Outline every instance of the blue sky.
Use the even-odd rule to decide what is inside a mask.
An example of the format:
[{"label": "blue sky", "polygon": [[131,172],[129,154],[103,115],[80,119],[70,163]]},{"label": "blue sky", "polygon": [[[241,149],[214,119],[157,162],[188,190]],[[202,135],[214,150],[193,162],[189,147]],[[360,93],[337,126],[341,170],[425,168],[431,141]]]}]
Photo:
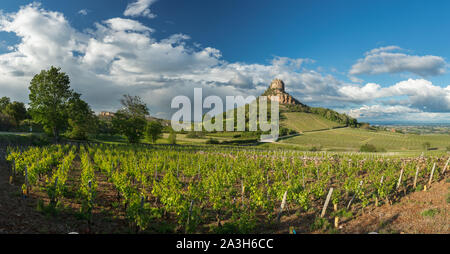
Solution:
[{"label": "blue sky", "polygon": [[445,30],[450,24],[449,1],[367,1],[229,0],[225,1],[207,0],[119,0],[39,1],[6,0],[0,3],[0,96],[6,95],[18,100],[27,101],[29,81],[35,73],[52,65],[60,66],[70,74],[73,88],[80,92],[96,111],[117,109],[121,93],[139,94],[148,104],[153,115],[170,118],[170,100],[177,95],[192,95],[194,87],[204,87],[204,95],[258,95],[265,89],[273,78],[283,78],[288,92],[307,104],[328,107],[347,113],[363,121],[391,121],[439,122],[450,123],[450,77],[447,63],[450,53],[450,34]]}]

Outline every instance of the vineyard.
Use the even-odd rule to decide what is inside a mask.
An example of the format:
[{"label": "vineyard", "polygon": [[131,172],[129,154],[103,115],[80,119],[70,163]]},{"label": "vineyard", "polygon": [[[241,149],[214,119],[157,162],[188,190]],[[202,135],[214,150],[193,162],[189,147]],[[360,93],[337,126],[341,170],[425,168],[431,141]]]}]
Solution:
[{"label": "vineyard", "polygon": [[[116,146],[100,144],[96,145],[55,145],[44,147],[8,148],[4,153],[10,172],[10,183],[18,187],[23,197],[31,196],[35,193],[45,193],[45,207],[55,208],[67,206],[67,200],[75,205],[76,213],[89,227],[96,223],[95,216],[99,206],[106,206],[111,212],[111,219],[122,216],[131,232],[166,233],[271,233],[289,213],[308,226],[302,229],[290,228],[301,234],[318,230],[338,230],[340,221],[366,212],[367,207],[394,203],[409,193],[429,189],[434,182],[444,179],[450,159],[446,153],[414,157],[400,157],[377,154],[277,151],[222,147],[218,148],[171,146]],[[112,198],[103,200],[105,187],[113,193]]]}]

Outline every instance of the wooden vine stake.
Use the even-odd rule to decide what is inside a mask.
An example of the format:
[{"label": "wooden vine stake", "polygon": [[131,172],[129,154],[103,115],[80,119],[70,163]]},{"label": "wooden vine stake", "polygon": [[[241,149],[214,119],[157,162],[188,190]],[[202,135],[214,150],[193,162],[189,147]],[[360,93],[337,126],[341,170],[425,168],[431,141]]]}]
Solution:
[{"label": "wooden vine stake", "polygon": [[433,166],[430,176],[428,184],[429,187],[431,187],[431,184],[432,182],[435,169],[436,163],[434,163]]},{"label": "wooden vine stake", "polygon": [[413,188],[416,189],[417,181],[419,170],[420,167],[418,165],[416,169],[413,185]]},{"label": "wooden vine stake", "polygon": [[[347,210],[350,208],[351,204],[353,201],[356,195],[356,192],[355,195],[354,194],[351,200],[350,200],[347,206]],[[362,179],[360,182],[357,190],[359,190],[361,187],[363,183]]]},{"label": "wooden vine stake", "polygon": [[325,216],[326,210],[332,195],[333,189],[334,188],[330,188],[330,189],[325,202],[321,213],[321,218],[323,218]]},{"label": "wooden vine stake", "polygon": [[282,202],[280,208],[277,218],[277,222],[279,223],[281,218],[281,216],[286,204],[286,200],[288,191],[286,190],[283,196]]},{"label": "wooden vine stake", "polygon": [[[378,198],[378,194],[375,198],[375,206],[378,207],[379,202]],[[380,183],[380,187],[381,189],[383,184],[384,178],[384,174],[381,178]]]},{"label": "wooden vine stake", "polygon": [[10,179],[10,184],[13,184],[15,176],[15,161],[13,160]]},{"label": "wooden vine stake", "polygon": [[338,228],[339,226],[339,217],[336,216],[335,219],[334,224],[335,228]]},{"label": "wooden vine stake", "polygon": [[25,167],[25,181],[26,189],[26,193],[25,193],[27,197],[29,195],[29,191],[28,176],[28,170],[26,165]]},{"label": "wooden vine stake", "polygon": [[195,200],[191,200],[190,207],[189,206],[189,211],[186,225],[185,230],[185,234],[187,234],[190,222],[190,220],[192,212],[194,201]]},{"label": "wooden vine stake", "polygon": [[445,174],[447,167],[450,161],[450,156],[446,163],[444,167],[442,175],[443,174]]},{"label": "wooden vine stake", "polygon": [[145,200],[144,196],[141,196],[141,209],[144,209]]},{"label": "wooden vine stake", "polygon": [[396,188],[397,191],[400,186],[404,170],[404,168],[402,168],[400,174]]},{"label": "wooden vine stake", "polygon": [[242,206],[244,207],[245,191],[245,187],[244,182],[245,181],[241,180],[241,198]]}]

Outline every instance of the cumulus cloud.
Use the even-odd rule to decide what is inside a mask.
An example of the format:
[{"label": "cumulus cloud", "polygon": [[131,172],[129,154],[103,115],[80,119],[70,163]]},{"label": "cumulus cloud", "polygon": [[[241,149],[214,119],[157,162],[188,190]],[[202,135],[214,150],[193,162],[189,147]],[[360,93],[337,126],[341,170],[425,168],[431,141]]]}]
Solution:
[{"label": "cumulus cloud", "polygon": [[450,113],[441,113],[425,112],[418,109],[400,105],[390,106],[376,104],[369,106],[365,105],[359,108],[353,109],[346,112],[349,115],[357,118],[364,121],[377,122],[403,122],[426,123],[441,123],[450,122]]},{"label": "cumulus cloud", "polygon": [[397,52],[390,52],[393,51],[401,50],[401,48],[397,46],[389,46],[371,50],[365,54],[365,58],[357,60],[357,63],[352,66],[349,72],[350,75],[371,74],[394,73],[410,72],[424,77],[439,75],[444,73],[446,68],[446,62],[442,57],[430,55],[422,56],[413,55]]},{"label": "cumulus cloud", "polygon": [[[450,112],[450,87],[443,88],[423,79],[410,79],[385,88],[372,82],[365,85],[348,84],[330,75],[306,68],[315,61],[303,58],[274,57],[269,64],[251,64],[239,62],[228,62],[223,59],[221,51],[212,47],[205,47],[195,44],[187,34],[174,34],[162,39],[157,39],[153,36],[155,30],[135,20],[124,18],[112,18],[95,23],[92,29],[81,31],[73,28],[62,13],[43,9],[39,4],[29,4],[12,13],[0,13],[0,32],[9,32],[15,34],[20,41],[14,45],[5,45],[11,50],[0,55],[0,89],[3,96],[8,96],[15,100],[27,102],[29,82],[35,74],[53,65],[58,66],[71,77],[71,86],[97,111],[117,109],[121,95],[126,93],[141,96],[151,109],[151,113],[169,119],[171,113],[170,104],[173,97],[180,95],[193,96],[193,88],[198,87],[203,88],[204,96],[215,95],[223,97],[231,95],[258,96],[265,90],[272,79],[277,78],[283,79],[287,85],[286,90],[299,100],[308,104],[341,108],[364,104],[387,105],[389,99],[388,109],[404,109],[399,106],[422,112]],[[368,109],[360,109],[352,113],[364,117],[370,111],[381,110],[373,107]],[[397,48],[390,48],[370,52],[376,54]]]},{"label": "cumulus cloud", "polygon": [[160,40],[153,38],[154,30],[135,20],[120,18],[113,18],[96,23],[93,29],[81,32],[73,28],[62,13],[45,10],[38,3],[22,6],[18,12],[0,15],[0,31],[14,33],[19,39],[19,43],[13,46],[12,52],[0,54],[0,86],[3,94],[27,102],[28,84],[32,77],[43,69],[47,69],[52,65],[59,66],[70,75],[73,87],[97,110],[114,110],[122,93],[138,94],[147,102],[154,112],[167,112],[172,98],[177,95],[192,93],[194,87],[204,87],[205,95],[212,94],[224,97],[228,95],[259,95],[274,77],[283,78],[289,85],[287,90],[309,101],[320,100],[327,94],[332,94],[338,82],[332,77],[313,71],[303,70],[302,65],[314,61],[307,59],[292,59],[284,57],[275,57],[269,65],[237,63],[230,63],[223,60],[220,50],[211,47],[189,46],[190,36],[183,34],[175,34]]},{"label": "cumulus cloud", "polygon": [[450,112],[450,86],[444,87],[433,85],[430,81],[423,79],[408,79],[387,87],[381,87],[379,84],[369,83],[363,86],[352,85],[344,86],[339,89],[339,93],[344,97],[356,103],[360,103],[372,101],[379,99],[391,98],[387,104],[394,104],[405,105],[428,112]]},{"label": "cumulus cloud", "polygon": [[350,110],[349,113],[350,116],[356,118],[375,118],[383,116],[382,117],[384,118],[395,115],[399,115],[407,113],[417,113],[421,112],[420,110],[398,105],[396,106],[375,105],[369,106],[365,105],[359,108]]},{"label": "cumulus cloud", "polygon": [[156,14],[152,13],[152,12],[149,7],[158,0],[136,0],[138,1],[128,4],[125,11],[124,12],[124,16],[138,17],[139,16],[146,17],[151,19],[156,17]]}]

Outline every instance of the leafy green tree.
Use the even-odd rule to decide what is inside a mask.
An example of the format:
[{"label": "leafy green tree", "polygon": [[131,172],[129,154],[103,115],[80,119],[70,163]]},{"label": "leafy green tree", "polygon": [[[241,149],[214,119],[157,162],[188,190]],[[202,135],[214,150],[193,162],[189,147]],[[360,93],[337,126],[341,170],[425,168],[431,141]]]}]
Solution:
[{"label": "leafy green tree", "polygon": [[154,143],[160,138],[162,137],[162,132],[163,128],[162,124],[158,121],[152,121],[147,124],[147,128],[146,133],[148,138]]},{"label": "leafy green tree", "polygon": [[0,113],[2,113],[11,102],[10,103],[10,98],[5,96],[5,97],[0,98]]},{"label": "leafy green tree", "polygon": [[72,98],[68,102],[68,121],[69,127],[68,136],[73,139],[86,140],[89,133],[94,133],[96,129],[97,125],[97,118],[94,113],[91,109],[88,103],[87,103],[80,98],[81,95],[77,93],[74,93]]},{"label": "leafy green tree", "polygon": [[21,121],[27,118],[27,111],[25,107],[24,103],[15,101],[16,102],[11,103],[7,105],[4,111],[4,113],[10,116],[14,121],[17,127],[19,125],[20,121]]},{"label": "leafy green tree", "polygon": [[67,127],[67,103],[73,95],[73,92],[70,88],[70,80],[68,75],[61,71],[61,68],[52,67],[48,70],[42,70],[40,74],[35,75],[30,84],[29,88],[30,92],[29,96],[30,102],[30,113],[34,120],[42,125],[47,133],[51,133],[56,141],[57,141],[62,130]]},{"label": "leafy green tree", "polygon": [[175,145],[177,141],[176,133],[171,127],[168,139],[169,143],[170,144]]},{"label": "leafy green tree", "polygon": [[14,128],[13,123],[13,119],[8,115],[1,113],[0,114],[0,131],[9,131]]},{"label": "leafy green tree", "polygon": [[146,125],[146,120],[140,117],[136,117],[125,113],[123,111],[119,110],[112,119],[112,123],[116,132],[121,134],[125,136],[130,143],[138,143],[140,139],[144,136],[144,133]]},{"label": "leafy green tree", "polygon": [[422,145],[425,150],[429,150],[431,146],[431,143],[429,142],[424,142]]},{"label": "leafy green tree", "polygon": [[137,117],[141,117],[145,118],[145,116],[149,115],[149,111],[145,103],[144,104],[139,96],[123,95],[123,97],[120,101],[123,106],[122,112],[123,112],[129,115],[132,115]]},{"label": "leafy green tree", "polygon": [[98,117],[97,126],[97,134],[114,135],[115,133],[114,127],[112,123],[112,120],[108,119],[103,119],[105,118]]},{"label": "leafy green tree", "polygon": [[377,152],[377,150],[375,146],[371,144],[365,143],[367,144],[362,145],[360,148],[360,152]]},{"label": "leafy green tree", "polygon": [[143,103],[140,97],[136,96],[124,95],[121,101],[123,108],[117,111],[112,119],[112,123],[114,128],[116,132],[126,136],[127,140],[131,143],[138,143],[140,139],[144,136],[145,131],[147,122],[146,117],[149,113],[148,109],[145,103]]}]

